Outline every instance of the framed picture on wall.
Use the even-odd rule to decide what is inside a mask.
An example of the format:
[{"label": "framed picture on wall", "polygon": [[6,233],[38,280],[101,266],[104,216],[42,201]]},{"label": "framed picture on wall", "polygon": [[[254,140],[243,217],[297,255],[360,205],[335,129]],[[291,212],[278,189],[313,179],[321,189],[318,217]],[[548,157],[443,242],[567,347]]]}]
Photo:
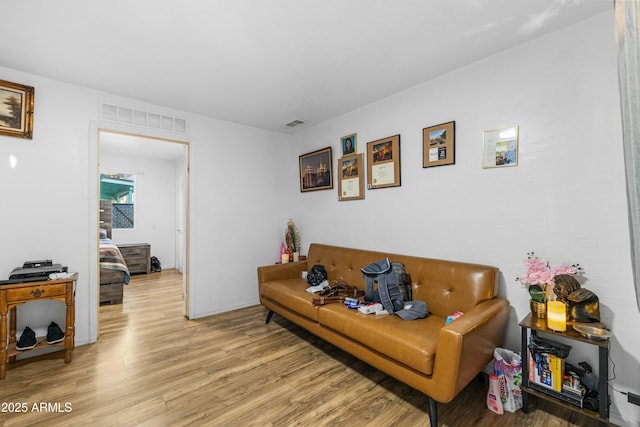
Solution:
[{"label": "framed picture on wall", "polygon": [[342,201],[364,199],[364,157],[362,153],[343,157],[338,160],[338,200]]},{"label": "framed picture on wall", "polygon": [[342,156],[346,156],[357,153],[357,133],[352,134],[341,137],[341,146]]},{"label": "framed picture on wall", "polygon": [[331,189],[333,188],[332,171],[332,150],[330,146],[322,149],[299,156],[300,188],[302,192]]},{"label": "framed picture on wall", "polygon": [[0,135],[4,135],[30,139],[32,139],[33,125],[34,93],[34,88],[32,87],[6,81],[0,79]]},{"label": "framed picture on wall", "polygon": [[368,183],[368,189],[372,189],[389,187],[400,186],[400,135],[395,135],[390,137],[381,139],[367,143]]},{"label": "framed picture on wall", "polygon": [[437,166],[455,164],[455,121],[429,127],[423,129],[423,168]]},{"label": "framed picture on wall", "polygon": [[513,166],[517,166],[518,162],[518,148],[519,130],[517,126],[508,127],[484,132],[483,145],[483,168],[495,168]]}]

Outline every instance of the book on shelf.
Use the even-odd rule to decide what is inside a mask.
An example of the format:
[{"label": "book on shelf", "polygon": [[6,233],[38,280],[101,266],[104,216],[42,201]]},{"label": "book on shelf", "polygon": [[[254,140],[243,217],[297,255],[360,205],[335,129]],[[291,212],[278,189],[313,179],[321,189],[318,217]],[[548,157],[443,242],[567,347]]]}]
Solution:
[{"label": "book on shelf", "polygon": [[562,388],[564,372],[564,367],[565,363],[563,359],[552,354],[544,353],[532,353],[530,350],[528,356],[529,370],[529,382],[534,383],[541,386],[546,387],[559,393],[562,392]]}]

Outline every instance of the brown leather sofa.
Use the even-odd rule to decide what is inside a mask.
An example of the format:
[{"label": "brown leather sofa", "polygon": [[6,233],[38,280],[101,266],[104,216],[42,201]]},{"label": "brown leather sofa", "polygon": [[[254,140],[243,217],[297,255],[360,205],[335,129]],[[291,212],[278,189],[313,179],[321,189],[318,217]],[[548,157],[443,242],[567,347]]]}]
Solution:
[{"label": "brown leather sofa", "polygon": [[[386,373],[424,393],[429,397],[430,425],[437,426],[436,402],[446,403],[451,401],[470,381],[480,373],[492,358],[494,347],[501,345],[509,311],[508,301],[497,296],[499,276],[499,269],[490,266],[393,254],[318,244],[311,244],[306,261],[258,267],[259,296],[261,304],[268,308],[267,324],[275,312],[349,353]],[[311,302],[313,295],[306,291],[308,285],[301,275],[317,263],[326,267],[329,281],[340,277],[347,283],[364,290],[365,284],[360,269],[385,257],[394,262],[402,262],[411,276],[413,299],[426,301],[430,315],[423,319],[406,321],[395,315],[366,315],[339,303],[314,306]],[[445,326],[446,317],[460,310],[465,314]]]}]

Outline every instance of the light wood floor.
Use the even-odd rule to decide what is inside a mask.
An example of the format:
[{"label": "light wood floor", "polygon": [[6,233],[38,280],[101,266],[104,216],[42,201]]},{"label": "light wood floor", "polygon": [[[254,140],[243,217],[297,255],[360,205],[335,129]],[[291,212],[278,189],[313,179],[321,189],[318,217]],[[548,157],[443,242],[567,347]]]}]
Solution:
[{"label": "light wood floor", "polygon": [[[0,381],[0,401],[3,405],[0,420],[2,426],[62,425],[67,426],[171,426],[194,425],[229,426],[428,426],[427,397],[365,364],[276,315],[270,324],[264,325],[266,311],[261,305],[191,321],[181,316],[181,277],[174,269],[135,277],[125,289],[124,304],[100,307],[100,340],[96,343],[75,348],[73,362],[65,366],[62,352],[9,364],[6,380]],[[596,426],[594,420],[531,397],[530,413],[496,415],[485,408],[487,384],[475,380],[451,403],[437,407],[442,426]],[[26,413],[8,413],[11,404],[27,404]],[[34,411],[34,405],[50,404],[49,411]]]}]

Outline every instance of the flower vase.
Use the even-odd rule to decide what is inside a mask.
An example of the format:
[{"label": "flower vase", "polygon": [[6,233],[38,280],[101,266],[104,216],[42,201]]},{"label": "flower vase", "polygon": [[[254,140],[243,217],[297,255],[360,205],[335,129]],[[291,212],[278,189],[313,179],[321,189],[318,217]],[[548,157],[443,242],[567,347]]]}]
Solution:
[{"label": "flower vase", "polygon": [[547,314],[547,308],[546,304],[547,303],[530,300],[530,305],[531,313],[535,316],[542,319],[542,318],[546,318]]}]

